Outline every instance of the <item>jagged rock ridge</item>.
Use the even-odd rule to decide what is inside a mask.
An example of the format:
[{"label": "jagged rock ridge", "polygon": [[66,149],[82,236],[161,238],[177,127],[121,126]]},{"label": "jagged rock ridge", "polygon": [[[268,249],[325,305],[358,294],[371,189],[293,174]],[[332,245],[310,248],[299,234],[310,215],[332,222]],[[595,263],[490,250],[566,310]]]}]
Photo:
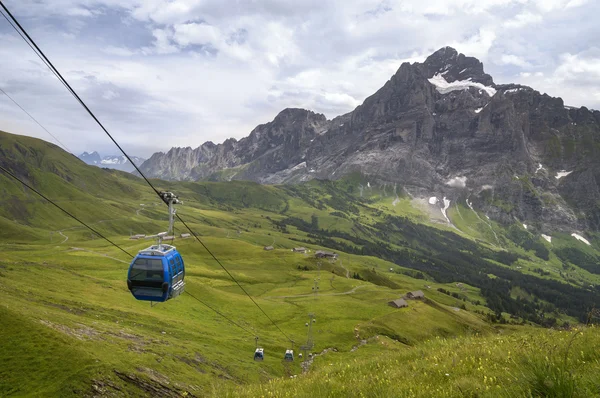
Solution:
[{"label": "jagged rock ridge", "polygon": [[147,176],[177,180],[213,179],[218,180],[243,179],[266,183],[295,183],[315,178],[336,179],[355,172],[369,176],[374,182],[399,184],[414,195],[422,197],[447,196],[452,202],[463,201],[486,213],[490,218],[507,223],[520,220],[542,231],[600,229],[600,112],[581,108],[565,107],[563,101],[521,85],[498,85],[484,71],[482,63],[475,58],[466,56],[446,46],[433,54],[422,63],[404,63],[386,84],[350,113],[328,121],[323,115],[300,109],[285,109],[271,122],[255,128],[248,137],[238,141],[231,139],[217,145],[209,142],[197,148],[173,148],[168,152],[155,154],[141,166]]}]

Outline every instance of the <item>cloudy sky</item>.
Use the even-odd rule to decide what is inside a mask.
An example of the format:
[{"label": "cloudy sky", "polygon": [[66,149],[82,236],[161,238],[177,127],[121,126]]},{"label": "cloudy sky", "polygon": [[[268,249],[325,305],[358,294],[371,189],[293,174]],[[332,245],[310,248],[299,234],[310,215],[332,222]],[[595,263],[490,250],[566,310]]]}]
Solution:
[{"label": "cloudy sky", "polygon": [[[600,1],[593,0],[176,0],[3,0],[75,89],[130,154],[143,156],[175,146],[197,146],[206,141],[221,142],[228,137],[243,138],[258,124],[268,122],[284,107],[301,107],[320,112],[330,118],[350,111],[385,83],[404,61],[420,61],[437,49],[449,44],[465,54],[478,57],[497,83],[517,82],[565,99],[566,104],[600,109],[600,22]],[[24,107],[74,153],[96,150],[105,155],[119,152],[0,15],[0,87]],[[0,92],[0,129],[50,140],[54,140]]]}]

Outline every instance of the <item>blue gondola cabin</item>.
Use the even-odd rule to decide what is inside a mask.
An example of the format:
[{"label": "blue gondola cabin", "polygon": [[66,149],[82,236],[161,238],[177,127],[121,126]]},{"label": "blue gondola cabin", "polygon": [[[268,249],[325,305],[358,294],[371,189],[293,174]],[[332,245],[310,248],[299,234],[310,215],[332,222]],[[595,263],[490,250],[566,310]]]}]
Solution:
[{"label": "blue gondola cabin", "polygon": [[155,302],[163,302],[176,297],[184,291],[184,279],[185,271],[183,259],[174,246],[163,244],[159,244],[140,251],[130,265],[127,280],[127,286],[136,299],[141,300]]}]

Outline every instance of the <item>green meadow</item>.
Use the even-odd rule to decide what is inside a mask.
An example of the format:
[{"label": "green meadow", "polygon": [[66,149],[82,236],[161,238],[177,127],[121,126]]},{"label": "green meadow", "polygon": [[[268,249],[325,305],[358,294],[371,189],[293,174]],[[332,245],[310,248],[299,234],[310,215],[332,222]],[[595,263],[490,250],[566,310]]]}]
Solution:
[{"label": "green meadow", "polygon": [[[362,176],[352,176],[339,182],[317,181],[295,186],[264,186],[248,182],[180,182],[152,181],[158,188],[175,192],[183,202],[177,212],[274,322],[269,320],[194,237],[178,238],[189,230],[177,222],[174,243],[186,261],[186,294],[158,305],[136,301],[126,288],[126,276],[131,257],[94,234],[8,176],[0,172],[0,188],[5,199],[0,210],[0,396],[379,396],[600,396],[599,332],[594,323],[593,303],[598,299],[599,274],[589,261],[599,257],[596,240],[590,247],[567,236],[555,236],[551,246],[532,233],[484,221],[473,211],[460,205],[448,212],[454,226],[439,224],[407,197],[397,194],[389,187],[374,188],[362,196],[357,188]],[[132,240],[131,234],[153,234],[167,230],[167,209],[140,178],[124,173],[91,167],[44,141],[0,133],[1,164],[132,255],[153,243],[151,239]],[[417,289],[425,292],[424,300],[408,300],[408,308],[393,308],[387,303]],[[252,361],[257,338],[266,355],[263,362]],[[316,259],[316,250],[336,251],[338,259]],[[308,338],[310,314],[315,314],[310,328],[313,347],[299,355]],[[295,350],[295,362],[282,361],[286,348]],[[291,251],[300,245],[310,251],[304,254]]]}]

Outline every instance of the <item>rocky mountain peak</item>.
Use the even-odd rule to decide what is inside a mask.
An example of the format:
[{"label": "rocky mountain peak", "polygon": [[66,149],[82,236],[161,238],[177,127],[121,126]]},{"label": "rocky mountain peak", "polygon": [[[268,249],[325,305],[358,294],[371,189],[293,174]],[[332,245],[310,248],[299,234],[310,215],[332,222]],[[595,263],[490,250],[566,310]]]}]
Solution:
[{"label": "rocky mountain peak", "polygon": [[100,163],[102,159],[98,152],[96,151],[95,151],[91,153],[85,152],[84,152],[78,157],[87,164],[96,165],[100,164]]},{"label": "rocky mountain peak", "polygon": [[311,118],[324,120],[326,119],[324,115],[316,113],[312,111],[300,108],[285,108],[275,117],[274,122],[281,122],[298,120],[305,119],[313,119]]},{"label": "rocky mountain peak", "polygon": [[427,77],[431,78],[437,75],[443,76],[446,81],[450,83],[456,81],[465,81],[469,80],[473,82],[484,84],[486,86],[493,86],[494,84],[492,77],[484,72],[483,65],[476,57],[468,57],[451,47],[444,47],[430,55],[423,64]]},{"label": "rocky mountain peak", "polygon": [[[155,155],[141,167],[148,176],[177,180],[220,179],[252,180],[262,183],[293,183],[315,179],[338,179],[355,172],[368,177],[371,185],[393,186],[395,195],[401,190],[421,199],[437,199],[446,206],[458,204],[477,209],[493,220],[508,224],[517,220],[545,232],[593,229],[600,230],[600,137],[600,113],[565,106],[563,101],[518,84],[496,84],[477,58],[467,56],[450,47],[444,47],[431,55],[422,63],[403,63],[389,81],[354,110],[330,121],[321,114],[298,108],[285,108],[272,121],[258,126],[246,137],[239,140],[230,139],[219,145],[205,144],[181,156]],[[444,213],[443,222],[451,222]]]},{"label": "rocky mountain peak", "polygon": [[[87,164],[92,165],[120,170],[130,172],[134,170],[134,166],[130,164],[126,157],[121,155],[117,155],[101,156],[97,151],[91,152],[93,153],[85,152],[78,157]],[[146,160],[140,157],[132,156],[132,160],[136,165],[140,165]]]}]

